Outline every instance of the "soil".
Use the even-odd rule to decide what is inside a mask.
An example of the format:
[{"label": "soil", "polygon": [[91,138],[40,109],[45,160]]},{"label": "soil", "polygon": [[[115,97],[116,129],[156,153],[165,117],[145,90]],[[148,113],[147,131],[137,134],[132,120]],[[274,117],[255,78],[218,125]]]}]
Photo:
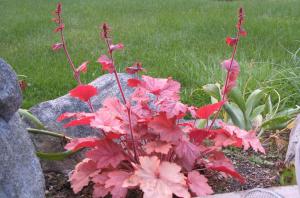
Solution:
[{"label": "soil", "polygon": [[[265,155],[260,154],[250,151],[245,152],[238,149],[229,149],[224,151],[227,157],[231,159],[237,171],[246,179],[246,183],[243,184],[231,178],[225,178],[220,174],[216,174],[216,172],[210,172],[206,173],[207,178],[209,178],[209,184],[212,186],[215,193],[229,192],[245,190],[255,188],[265,188],[273,186],[279,186],[280,172],[284,167],[283,163],[286,151],[288,139],[288,132],[284,132],[274,136],[274,133],[265,135],[262,142],[267,154]],[[45,172],[46,188],[46,197],[51,198],[92,198],[92,186],[90,185],[82,190],[81,192],[75,195],[70,187],[67,176],[63,174],[54,172]],[[283,141],[278,142],[278,138]],[[129,196],[133,198],[137,196]]]}]

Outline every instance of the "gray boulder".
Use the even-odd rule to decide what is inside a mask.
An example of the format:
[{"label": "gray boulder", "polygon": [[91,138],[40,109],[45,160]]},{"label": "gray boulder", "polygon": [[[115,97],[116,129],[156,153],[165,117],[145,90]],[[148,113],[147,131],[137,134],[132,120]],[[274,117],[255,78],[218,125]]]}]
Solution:
[{"label": "gray boulder", "polygon": [[5,121],[9,121],[9,120],[18,109],[19,108],[22,101],[22,95],[18,84],[17,77],[15,73],[12,69],[10,65],[7,64],[4,60],[0,58],[0,117],[2,117]]},{"label": "gray boulder", "polygon": [[2,60],[0,60],[0,110],[0,177],[0,198],[10,198],[14,197],[19,198],[30,198],[34,197],[39,198],[45,197],[44,192],[44,178],[39,161],[35,154],[35,150],[31,140],[19,116],[16,112],[21,103],[21,94],[16,75],[12,68]]},{"label": "gray boulder", "polygon": [[[29,111],[34,115],[45,125],[48,130],[60,132],[70,137],[80,137],[95,136],[100,135],[98,131],[87,126],[72,127],[64,128],[63,126],[68,120],[61,122],[56,121],[60,115],[66,112],[90,112],[88,105],[78,99],[71,97],[68,94],[66,95],[50,101],[43,102],[34,106]],[[92,104],[96,110],[100,108],[105,98],[115,96],[121,100],[121,96],[115,78],[114,74],[107,74],[106,74],[89,83],[97,88],[99,94],[91,99]],[[33,135],[32,139],[38,151],[51,152],[64,151],[63,147],[65,144],[62,139],[41,135]],[[47,161],[41,160],[43,170],[57,171],[67,173],[73,169],[78,162],[82,159],[82,155],[76,155],[62,161]],[[133,92],[133,89],[127,87],[127,80],[133,76],[120,72],[119,76],[125,95],[128,96]]]}]

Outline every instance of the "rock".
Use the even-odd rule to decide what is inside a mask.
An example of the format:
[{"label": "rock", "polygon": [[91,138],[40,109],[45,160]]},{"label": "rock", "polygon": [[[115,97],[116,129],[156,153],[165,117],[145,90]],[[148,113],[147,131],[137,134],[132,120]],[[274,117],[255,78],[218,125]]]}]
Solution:
[{"label": "rock", "polygon": [[22,121],[16,112],[20,106],[22,99],[20,90],[16,75],[12,68],[1,59],[0,60],[0,198],[7,198],[17,197],[28,198],[41,198],[45,197],[44,192],[44,178],[39,161],[35,154],[35,149]]},{"label": "rock", "polygon": [[11,66],[7,64],[4,60],[0,58],[0,117],[4,119],[4,120],[8,122],[20,106],[22,100],[22,96],[20,88],[17,79],[17,77]]},{"label": "rock", "polygon": [[[44,102],[32,107],[29,111],[34,115],[45,125],[48,130],[52,131],[63,132],[66,136],[75,137],[83,137],[99,135],[100,134],[96,130],[86,126],[63,128],[63,125],[67,122],[57,122],[56,119],[62,114],[66,112],[89,112],[88,105],[78,99],[70,97],[67,93],[67,95],[60,97],[56,99]],[[117,96],[121,101],[121,95],[118,88],[115,78],[114,74],[107,74],[102,76],[90,83],[90,84],[98,88],[98,95],[92,98],[91,102],[96,110],[100,108],[102,103],[104,99],[108,97]],[[60,139],[43,135],[33,135],[32,138],[37,150],[47,152],[51,152],[64,151],[63,146],[65,143]],[[80,155],[76,155],[63,161],[45,161],[41,160],[42,164],[43,170],[52,171],[57,171],[67,173],[72,170],[82,157]],[[133,88],[128,88],[127,84],[127,80],[133,77],[127,74],[121,73],[119,76],[121,84],[123,87],[125,96],[129,96],[133,92]]]},{"label": "rock", "polygon": [[0,178],[0,197],[3,198],[22,197],[23,198],[33,198],[31,197],[40,198],[44,197],[44,178],[40,164],[38,159],[35,154],[35,150],[27,131],[26,131],[18,113],[16,113],[11,119],[8,124],[4,119],[0,118]]}]

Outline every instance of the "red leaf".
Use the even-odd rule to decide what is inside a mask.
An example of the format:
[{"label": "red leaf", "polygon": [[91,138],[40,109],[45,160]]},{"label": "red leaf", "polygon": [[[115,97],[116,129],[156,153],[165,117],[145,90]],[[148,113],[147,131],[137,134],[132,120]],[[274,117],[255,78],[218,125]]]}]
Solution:
[{"label": "red leaf", "polygon": [[128,79],[127,83],[129,87],[136,87],[141,83],[140,80],[139,80],[135,78],[131,78],[133,79]]},{"label": "red leaf", "polygon": [[237,41],[238,41],[237,38],[227,37],[226,38],[226,42],[229,46],[233,46],[236,45]]},{"label": "red leaf", "polygon": [[57,43],[52,45],[52,49],[53,51],[57,51],[63,47],[63,43]]},{"label": "red leaf", "polygon": [[86,153],[86,156],[96,162],[97,162],[97,168],[105,168],[109,166],[110,165],[114,168],[116,168],[119,164],[122,161],[126,159],[119,146],[115,143],[109,140],[100,140],[102,141],[98,144],[96,149],[91,150]]},{"label": "red leaf", "polygon": [[102,55],[98,58],[98,62],[102,65],[102,70],[104,71],[108,71],[109,73],[113,73],[115,70],[115,68],[113,64],[113,61],[106,56],[107,55]]},{"label": "red leaf", "polygon": [[76,70],[77,72],[86,73],[87,71],[87,67],[88,61],[86,61],[82,63]]},{"label": "red leaf", "polygon": [[212,104],[211,104],[198,108],[197,113],[196,111],[197,118],[204,119],[208,119],[210,116],[221,108],[225,102],[226,101],[220,101],[220,102]]},{"label": "red leaf", "polygon": [[94,86],[90,85],[78,85],[77,87],[73,89],[69,92],[70,94],[70,96],[75,97],[81,100],[86,102],[92,97],[96,95],[97,95],[97,90]]},{"label": "red leaf", "polygon": [[238,180],[242,183],[245,183],[245,179],[237,172],[234,169],[233,165],[229,159],[225,157],[223,153],[221,152],[215,151],[217,152],[213,152],[211,156],[209,158],[209,163],[205,166],[208,168],[214,170],[223,172],[230,175]]},{"label": "red leaf", "polygon": [[143,68],[141,63],[138,62],[136,63],[130,67],[128,67],[126,68],[126,72],[129,74],[134,74],[140,71],[142,71],[146,72],[147,71]]},{"label": "red leaf", "polygon": [[194,192],[197,196],[203,196],[208,195],[213,193],[213,192],[212,188],[208,185],[207,180],[208,182],[207,178],[202,175],[197,171],[193,171],[188,173],[188,181],[189,187],[193,193]]},{"label": "red leaf", "polygon": [[98,145],[100,141],[99,138],[93,137],[88,137],[86,138],[75,138],[71,140],[68,144],[66,144],[64,148],[67,150],[77,151],[78,150],[82,148],[88,148],[97,146],[97,143]]},{"label": "red leaf", "polygon": [[194,130],[193,128],[189,134],[189,137],[195,141],[196,142],[201,144],[205,138],[209,136],[210,134],[208,130],[206,129],[200,129],[194,128]]},{"label": "red leaf", "polygon": [[85,125],[90,125],[91,121],[93,117],[82,117],[84,118],[79,118],[75,120],[73,120],[63,126],[65,128],[74,126]]},{"label": "red leaf", "polygon": [[73,113],[68,112],[61,114],[57,119],[58,123],[59,122],[68,118],[75,117],[77,113]]},{"label": "red leaf", "polygon": [[119,43],[115,45],[110,45],[109,48],[111,52],[115,51],[116,50],[122,50],[124,47],[125,46],[121,43]]},{"label": "red leaf", "polygon": [[95,162],[91,160],[86,158],[81,162],[76,165],[75,169],[72,173],[70,177],[71,186],[74,192],[74,193],[78,193],[84,186],[87,186],[92,177],[98,174],[101,170],[96,167],[96,163]]},{"label": "red leaf", "polygon": [[63,30],[64,28],[64,24],[61,24],[61,25],[55,28],[54,32],[59,32]]}]

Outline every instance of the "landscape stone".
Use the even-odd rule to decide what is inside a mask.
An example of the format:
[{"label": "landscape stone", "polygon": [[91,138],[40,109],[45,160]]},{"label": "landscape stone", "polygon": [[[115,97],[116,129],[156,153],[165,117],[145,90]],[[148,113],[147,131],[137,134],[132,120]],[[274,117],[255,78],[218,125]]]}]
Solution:
[{"label": "landscape stone", "polygon": [[27,131],[19,115],[16,111],[20,106],[22,99],[21,94],[16,75],[12,68],[1,59],[0,60],[0,198],[41,198],[45,197],[44,188],[44,178],[39,160],[36,156],[34,147]]},{"label": "landscape stone", "polygon": [[0,58],[0,115],[4,120],[8,122],[20,106],[22,100],[22,96],[20,88],[18,83],[16,74],[13,70],[11,66],[7,64],[4,60]]}]

